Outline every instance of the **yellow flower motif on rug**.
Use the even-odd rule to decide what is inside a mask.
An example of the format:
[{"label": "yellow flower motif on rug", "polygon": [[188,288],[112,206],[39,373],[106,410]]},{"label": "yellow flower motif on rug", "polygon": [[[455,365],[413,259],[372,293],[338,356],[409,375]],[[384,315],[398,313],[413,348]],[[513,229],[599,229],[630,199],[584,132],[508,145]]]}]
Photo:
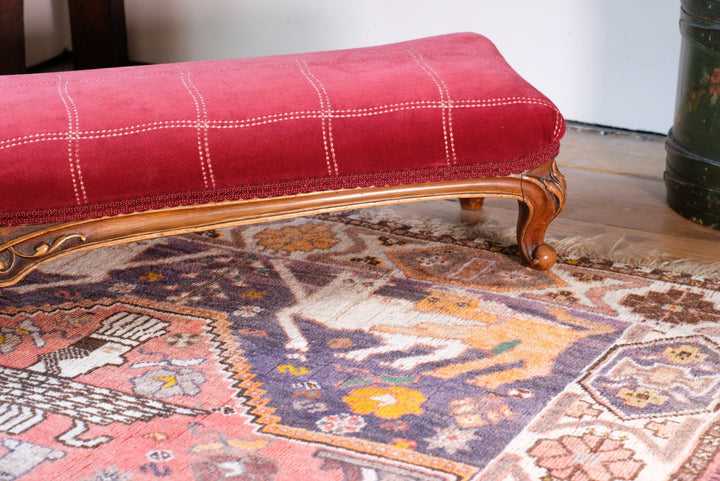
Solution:
[{"label": "yellow flower motif on rug", "polygon": [[351,394],[342,399],[349,404],[353,413],[362,415],[373,414],[380,418],[389,419],[395,419],[407,414],[421,414],[423,411],[421,406],[426,400],[423,394],[418,391],[399,386],[393,386],[384,388],[376,387],[364,387],[353,390]]},{"label": "yellow flower motif on rug", "polygon": [[674,363],[679,364],[686,365],[707,360],[708,354],[702,354],[699,347],[684,345],[680,347],[668,347],[663,353],[668,360]]},{"label": "yellow flower motif on rug", "polygon": [[631,390],[623,387],[617,395],[620,398],[625,399],[625,404],[640,408],[644,408],[651,404],[662,406],[668,399],[668,397],[655,390],[643,388],[639,388],[635,390]]},{"label": "yellow flower motif on rug", "polygon": [[266,229],[256,234],[255,237],[260,245],[267,248],[289,252],[299,251],[308,252],[314,249],[327,249],[335,245],[338,241],[334,233],[326,226],[312,223],[309,223],[298,226],[287,226],[280,229]]}]

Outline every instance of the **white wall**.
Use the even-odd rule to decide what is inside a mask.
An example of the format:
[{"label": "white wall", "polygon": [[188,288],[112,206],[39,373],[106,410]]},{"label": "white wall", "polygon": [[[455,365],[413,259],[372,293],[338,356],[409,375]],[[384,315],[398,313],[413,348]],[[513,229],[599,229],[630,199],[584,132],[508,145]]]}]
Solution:
[{"label": "white wall", "polygon": [[61,54],[69,40],[69,24],[67,6],[67,2],[63,0],[24,0],[24,16],[26,60],[26,65],[35,65]]},{"label": "white wall", "polygon": [[680,10],[679,0],[258,0],[125,0],[130,56],[133,61],[166,62],[275,54],[365,46],[457,31],[474,31],[491,37],[514,68],[557,103],[567,119],[603,125],[664,133],[672,125],[680,42],[677,24]]}]

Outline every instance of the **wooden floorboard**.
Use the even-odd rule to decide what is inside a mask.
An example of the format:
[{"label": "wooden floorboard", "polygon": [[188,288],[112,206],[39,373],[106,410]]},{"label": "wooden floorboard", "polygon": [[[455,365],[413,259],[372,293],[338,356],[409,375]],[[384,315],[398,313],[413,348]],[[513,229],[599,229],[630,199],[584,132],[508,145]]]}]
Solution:
[{"label": "wooden floorboard", "polygon": [[664,137],[639,135],[602,135],[596,132],[570,131],[564,139],[558,162],[568,181],[568,200],[566,209],[558,219],[557,231],[562,225],[564,234],[590,238],[605,245],[620,242],[648,251],[654,251],[669,258],[706,262],[720,262],[720,232],[694,223],[675,213],[665,202],[666,189],[662,180],[665,164]]},{"label": "wooden floorboard", "polygon": [[665,163],[665,137],[660,135],[644,134],[622,131],[613,133],[597,129],[591,129],[569,128],[561,142],[561,151],[558,160],[561,164],[567,167],[575,167],[591,171],[628,175],[658,180],[662,180]]}]

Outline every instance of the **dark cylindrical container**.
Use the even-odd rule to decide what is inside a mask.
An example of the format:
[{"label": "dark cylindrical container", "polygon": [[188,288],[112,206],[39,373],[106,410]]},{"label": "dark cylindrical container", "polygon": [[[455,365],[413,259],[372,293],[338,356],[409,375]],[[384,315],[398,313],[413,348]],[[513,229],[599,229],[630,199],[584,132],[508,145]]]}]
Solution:
[{"label": "dark cylindrical container", "polygon": [[668,204],[678,213],[696,222],[720,230],[720,0],[681,0],[682,9],[680,23],[682,42],[674,123],[666,143],[667,159],[665,177]]}]

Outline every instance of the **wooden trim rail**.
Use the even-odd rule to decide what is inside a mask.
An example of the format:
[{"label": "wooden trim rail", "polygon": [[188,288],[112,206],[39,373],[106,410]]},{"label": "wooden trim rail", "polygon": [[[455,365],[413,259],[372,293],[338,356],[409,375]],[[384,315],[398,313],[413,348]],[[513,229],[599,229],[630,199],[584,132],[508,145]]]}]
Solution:
[{"label": "wooden trim rail", "polygon": [[544,235],[549,224],[565,206],[566,186],[564,176],[558,171],[555,161],[551,160],[523,174],[499,177],[432,182],[421,184],[349,189],[319,192],[274,198],[243,200],[170,208],[95,219],[48,224],[0,228],[0,287],[13,285],[42,263],[76,252],[112,245],[161,237],[335,211],[418,201],[459,198],[464,208],[479,208],[483,203],[477,199],[488,197],[512,198],[518,201],[519,207],[517,230],[518,247],[525,262],[534,269],[547,270],[556,262],[556,254],[553,248],[544,243]]}]

